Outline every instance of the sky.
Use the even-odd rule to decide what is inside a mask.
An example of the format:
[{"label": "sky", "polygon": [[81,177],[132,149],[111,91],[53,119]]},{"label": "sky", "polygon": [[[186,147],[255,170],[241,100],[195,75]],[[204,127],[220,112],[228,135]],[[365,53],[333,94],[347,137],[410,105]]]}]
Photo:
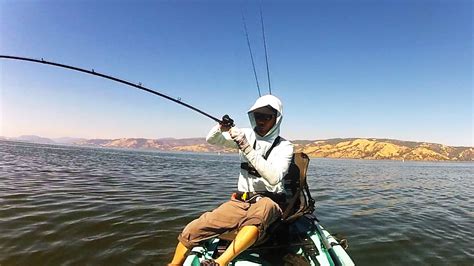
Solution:
[{"label": "sky", "polygon": [[[242,21],[242,13],[246,22],[262,95],[269,93],[259,9],[261,5],[264,20],[272,94],[280,98],[284,106],[281,136],[291,140],[310,140],[336,138],[385,138],[439,143],[456,146],[474,146],[473,127],[473,22],[472,17],[473,3],[469,0],[437,0],[235,1],[188,0],[176,1],[138,1],[126,0],[104,1],[74,0],[66,1],[0,0],[0,54],[36,58],[90,69],[143,85],[194,106],[218,118],[228,113],[239,127],[249,127],[247,111],[258,97],[257,89]],[[37,135],[50,138],[69,137],[98,138],[177,138],[204,137],[215,121],[173,102],[127,86],[86,74],[40,64],[0,59],[0,136]]]}]

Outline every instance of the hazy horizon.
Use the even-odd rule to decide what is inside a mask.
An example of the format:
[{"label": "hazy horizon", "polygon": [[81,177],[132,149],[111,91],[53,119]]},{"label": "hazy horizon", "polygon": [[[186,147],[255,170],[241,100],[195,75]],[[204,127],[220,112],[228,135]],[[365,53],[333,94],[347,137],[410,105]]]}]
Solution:
[{"label": "hazy horizon", "polygon": [[[107,138],[108,137],[103,138],[101,137],[97,138],[75,137],[68,136],[54,137],[49,137],[36,134],[24,134],[16,136],[10,136],[0,135],[0,137],[15,139],[16,138],[32,136],[33,137],[38,137],[52,140],[63,139],[71,138],[69,139],[85,139],[89,140],[94,139],[102,139],[106,140],[121,139],[157,139],[155,140],[164,139],[194,139],[205,138],[205,136],[190,137],[186,137],[180,138],[170,136],[168,137],[144,138],[146,137],[129,137]],[[322,138],[304,139],[287,139],[291,141],[316,141],[320,140],[343,139],[374,139],[381,140],[386,139],[400,141],[413,142],[426,143],[441,144],[446,146],[457,147],[474,147],[474,146],[464,145],[453,145],[445,143],[434,142],[421,140],[417,140],[397,139],[382,137],[360,137],[354,136],[356,137],[336,137],[321,139]]]}]

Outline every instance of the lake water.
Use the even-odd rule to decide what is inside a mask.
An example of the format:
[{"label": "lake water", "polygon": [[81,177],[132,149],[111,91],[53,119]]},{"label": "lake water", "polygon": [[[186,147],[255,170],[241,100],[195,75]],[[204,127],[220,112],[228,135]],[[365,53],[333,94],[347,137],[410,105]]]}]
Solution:
[{"label": "lake water", "polygon": [[[176,237],[185,225],[204,211],[209,210],[226,200],[235,188],[239,163],[236,155],[212,155],[105,149],[45,145],[0,141],[0,265],[165,265],[172,255],[177,242]],[[348,253],[358,265],[424,265],[428,264],[447,265],[474,265],[474,163],[445,163],[312,159],[308,173],[311,192],[317,203],[316,214],[328,231],[346,237],[349,241]]]}]

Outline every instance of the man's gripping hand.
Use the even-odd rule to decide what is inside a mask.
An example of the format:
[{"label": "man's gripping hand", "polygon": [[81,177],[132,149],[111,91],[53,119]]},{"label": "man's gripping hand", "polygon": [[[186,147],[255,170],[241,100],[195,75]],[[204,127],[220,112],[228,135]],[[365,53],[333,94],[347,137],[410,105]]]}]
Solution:
[{"label": "man's gripping hand", "polygon": [[248,141],[243,131],[236,127],[232,127],[229,131],[229,133],[231,137],[237,144],[239,148],[244,154],[248,154],[251,150],[252,149],[248,142]]},{"label": "man's gripping hand", "polygon": [[221,122],[218,124],[220,124],[220,128],[222,132],[230,131],[228,130],[235,125],[233,119],[230,118],[227,114],[223,116]]}]

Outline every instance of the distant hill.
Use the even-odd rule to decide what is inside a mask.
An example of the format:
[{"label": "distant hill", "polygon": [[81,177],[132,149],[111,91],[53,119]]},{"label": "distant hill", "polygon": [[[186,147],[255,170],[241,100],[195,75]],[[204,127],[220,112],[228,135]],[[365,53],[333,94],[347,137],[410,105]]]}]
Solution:
[{"label": "distant hill", "polygon": [[23,135],[16,138],[11,139],[13,140],[29,142],[47,144],[51,144],[55,143],[53,140],[34,135]]},{"label": "distant hill", "polygon": [[310,157],[329,158],[375,159],[406,160],[441,161],[474,161],[474,149],[471,147],[453,147],[440,144],[420,142],[415,142],[385,139],[331,139],[315,141],[310,143],[294,141],[296,150],[306,152]]},{"label": "distant hill", "polygon": [[74,138],[68,137],[49,139],[51,138],[46,138],[34,135],[23,135],[18,137],[12,138],[0,137],[0,139],[8,140],[21,141],[34,143],[49,144],[72,144],[86,139],[81,138]]},{"label": "distant hill", "polygon": [[[357,138],[336,138],[338,139],[316,140],[296,140],[292,141],[295,146],[295,151],[303,151],[311,157],[322,158],[375,159],[398,160],[441,161],[474,161],[474,151],[473,147],[455,147],[432,143],[395,140],[391,139]],[[168,138],[156,139],[134,138],[108,139],[79,139],[65,138],[53,140],[32,135],[6,139],[39,143],[52,144],[59,143],[86,146],[140,149],[145,149],[165,151],[201,152],[218,153],[236,153],[237,149],[231,149],[214,146],[207,143],[204,138],[190,138],[182,139]]]},{"label": "distant hill", "polygon": [[[333,139],[312,141],[304,140],[291,141],[295,144],[295,151],[301,151],[307,153],[310,157],[325,158],[377,159],[404,160],[447,161],[474,161],[474,151],[472,147],[454,147],[431,143],[405,141],[386,139],[370,139],[347,138],[343,139]],[[172,138],[158,139],[124,138],[123,139],[105,140],[106,139],[85,140],[75,144],[82,145],[123,148],[146,149],[155,149],[165,151],[208,152],[218,152],[227,153],[238,152],[234,149],[226,149],[208,144],[204,138],[176,139]]]},{"label": "distant hill", "polygon": [[74,144],[79,145],[109,147],[122,148],[145,149],[154,149],[164,151],[175,151],[198,152],[219,152],[228,153],[237,152],[237,150],[218,147],[207,143],[204,138],[193,138],[179,139],[171,138],[155,139],[133,138],[123,138],[119,139],[113,139],[109,140],[105,139],[95,139],[85,140],[74,143]]}]

